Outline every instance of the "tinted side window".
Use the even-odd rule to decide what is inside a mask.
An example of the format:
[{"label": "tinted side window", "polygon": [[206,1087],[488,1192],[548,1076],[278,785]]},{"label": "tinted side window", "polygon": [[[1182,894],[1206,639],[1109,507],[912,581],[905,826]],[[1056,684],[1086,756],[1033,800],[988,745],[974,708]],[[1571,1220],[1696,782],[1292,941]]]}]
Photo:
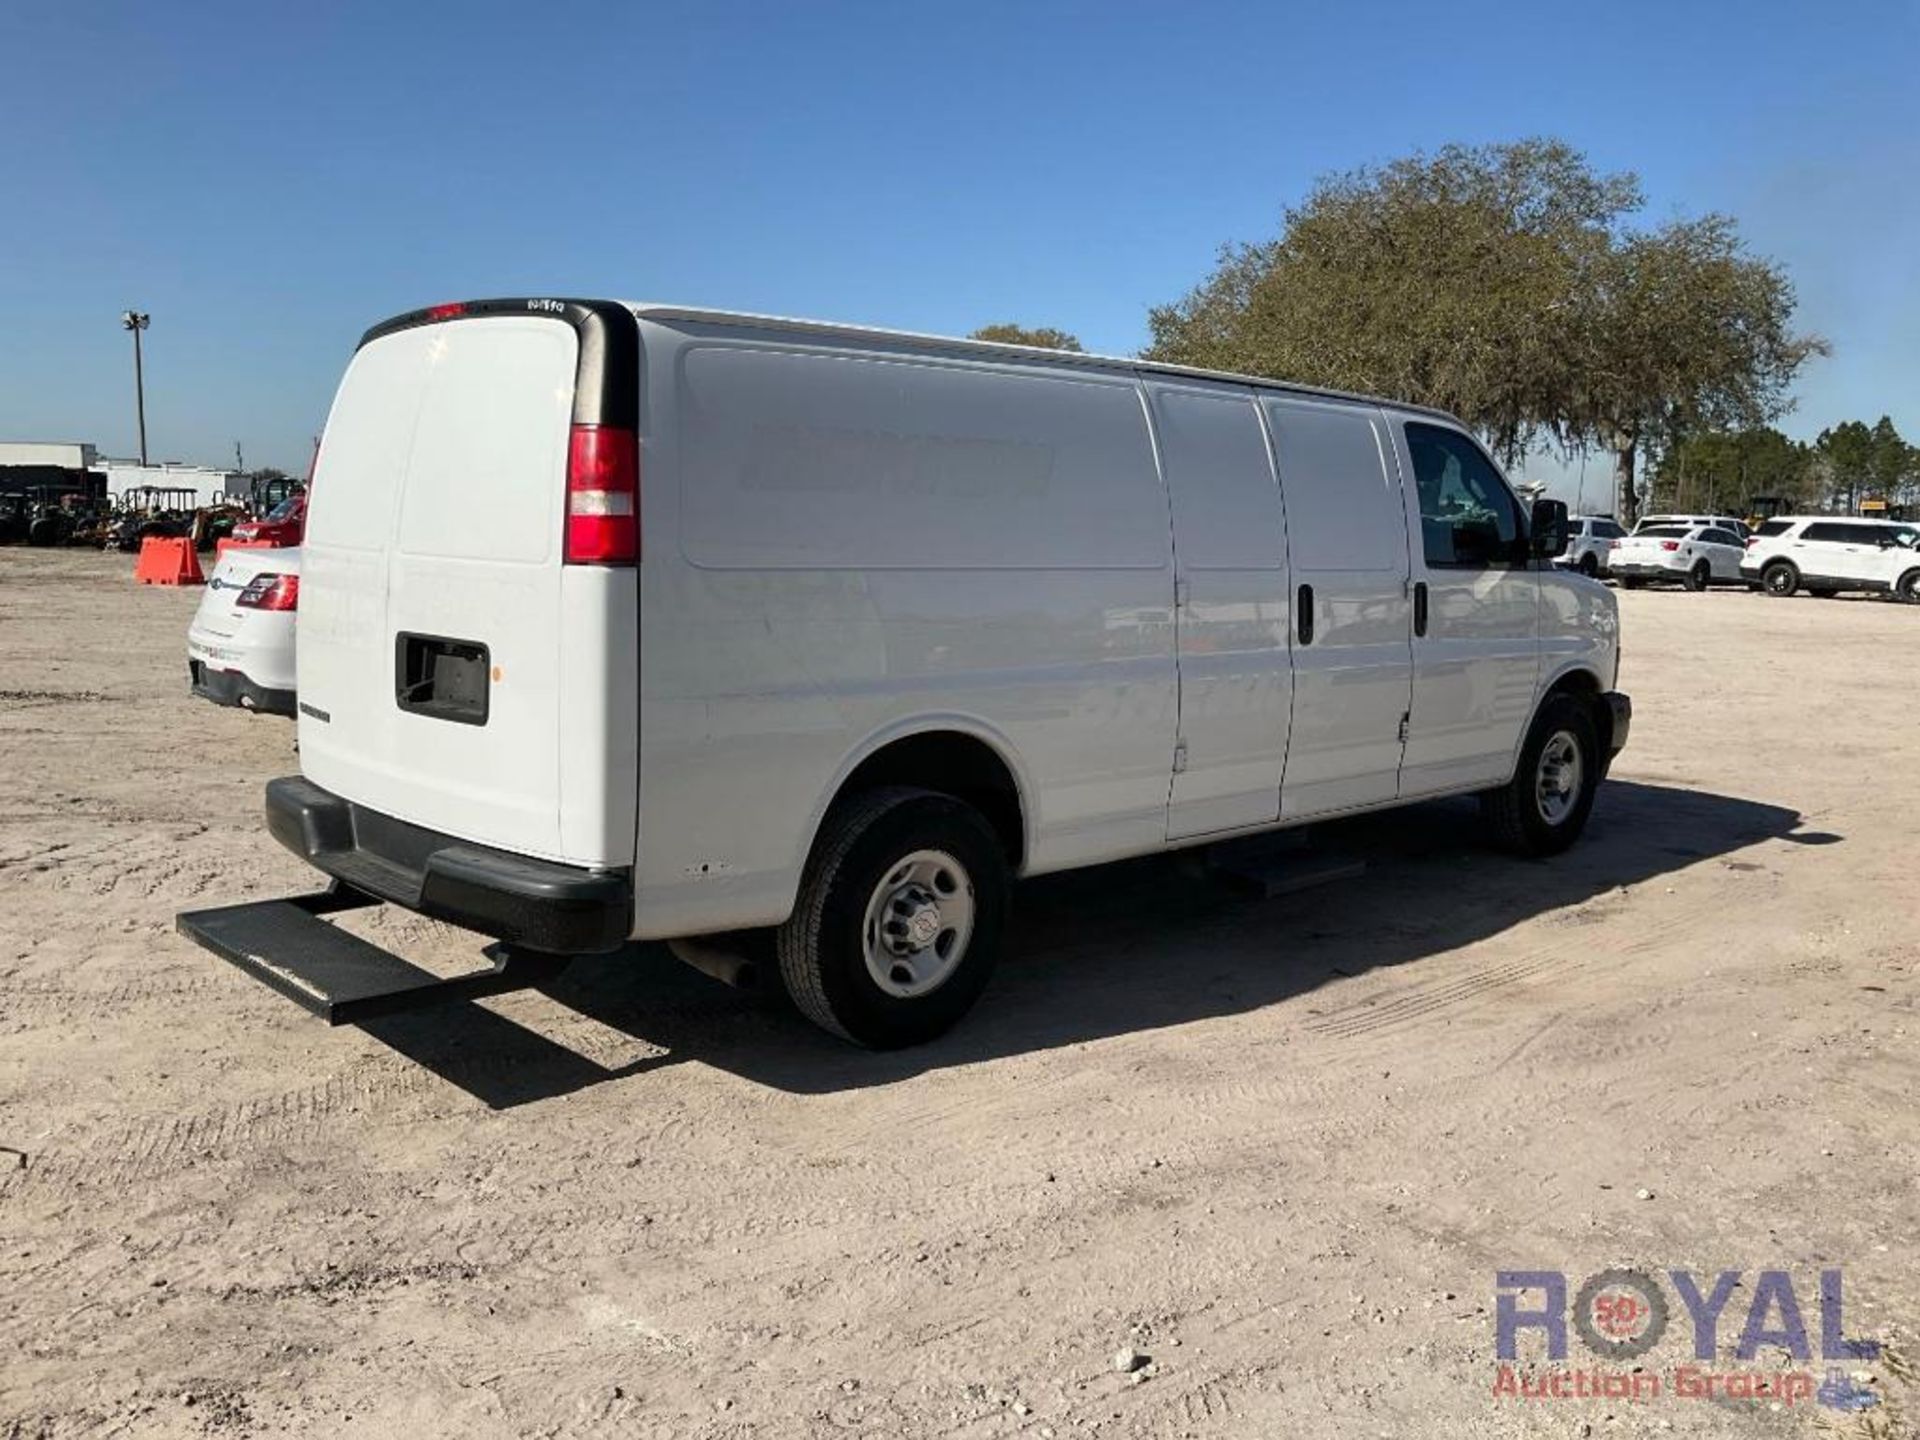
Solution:
[{"label": "tinted side window", "polygon": [[1593,522],[1593,533],[1598,537],[1611,539],[1623,537],[1626,533],[1623,527],[1614,522],[1602,520]]},{"label": "tinted side window", "polygon": [[1781,520],[1769,520],[1762,523],[1756,533],[1761,536],[1774,536],[1782,534],[1791,528],[1792,522]]},{"label": "tinted side window", "polygon": [[1726,545],[1740,547],[1742,543],[1736,534],[1730,531],[1719,529],[1709,529],[1702,533],[1699,538],[1706,543]]},{"label": "tinted side window", "polygon": [[1844,542],[1846,527],[1837,523],[1815,523],[1807,526],[1801,537],[1807,541]]},{"label": "tinted side window", "polygon": [[1521,531],[1517,502],[1488,460],[1466,436],[1446,428],[1408,422],[1405,431],[1419,497],[1425,560],[1429,567],[1483,568],[1512,562]]},{"label": "tinted side window", "polygon": [[1848,543],[1861,545],[1876,546],[1891,541],[1894,531],[1880,525],[1851,525],[1844,527]]}]

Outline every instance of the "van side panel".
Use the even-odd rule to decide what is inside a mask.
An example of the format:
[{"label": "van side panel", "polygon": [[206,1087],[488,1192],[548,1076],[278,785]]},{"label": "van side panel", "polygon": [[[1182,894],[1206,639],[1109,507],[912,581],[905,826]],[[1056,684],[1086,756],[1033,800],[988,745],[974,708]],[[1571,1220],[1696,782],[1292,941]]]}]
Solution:
[{"label": "van side panel", "polygon": [[1250,389],[1153,381],[1148,383],[1158,451],[1174,514],[1182,767],[1172,778],[1167,834],[1176,839],[1277,821],[1292,704],[1291,614],[1284,515],[1265,437]]},{"label": "van side panel", "polygon": [[1137,385],[1129,378],[914,355],[847,343],[785,343],[750,327],[642,321],[648,399],[644,446],[640,796],[635,933],[647,936],[778,922],[789,912],[814,829],[838,779],[887,738],[942,727],[980,736],[1036,784],[1025,795],[1029,873],[1150,850],[1163,843],[1177,704],[1168,515]]}]

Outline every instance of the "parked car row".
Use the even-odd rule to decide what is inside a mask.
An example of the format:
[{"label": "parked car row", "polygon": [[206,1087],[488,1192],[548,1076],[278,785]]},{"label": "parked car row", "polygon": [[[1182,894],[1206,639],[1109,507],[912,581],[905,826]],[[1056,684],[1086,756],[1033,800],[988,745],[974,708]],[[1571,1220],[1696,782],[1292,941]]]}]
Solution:
[{"label": "parked car row", "polygon": [[1595,578],[1614,578],[1628,590],[1654,583],[1675,584],[1696,592],[1714,585],[1740,585],[1776,596],[1790,596],[1803,589],[1823,599],[1845,591],[1887,594],[1905,602],[1920,603],[1920,524],[1829,516],[1783,516],[1766,521],[1755,530],[1731,516],[1650,515],[1628,532],[1610,517],[1572,516],[1568,551],[1556,563]]}]

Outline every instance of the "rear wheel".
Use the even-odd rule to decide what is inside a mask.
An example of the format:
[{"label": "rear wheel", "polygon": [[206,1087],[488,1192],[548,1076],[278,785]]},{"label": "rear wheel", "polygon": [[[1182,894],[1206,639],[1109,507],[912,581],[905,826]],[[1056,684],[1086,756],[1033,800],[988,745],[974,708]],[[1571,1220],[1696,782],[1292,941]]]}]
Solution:
[{"label": "rear wheel", "polygon": [[1643,577],[1630,576],[1623,576],[1620,582],[1623,588],[1630,590],[1637,590],[1643,586],[1644,582]]},{"label": "rear wheel", "polygon": [[831,811],[810,857],[795,910],[775,936],[780,970],[786,989],[801,1012],[827,1030],[871,1049],[894,1048],[930,1040],[950,1027],[972,1006],[991,977],[1011,891],[1007,858],[987,821],[971,807],[952,797],[905,787],[886,787],[854,796]]},{"label": "rear wheel", "polygon": [[1810,587],[1809,593],[1816,598],[1823,599],[1831,599],[1838,593],[1834,588],[1826,587]]},{"label": "rear wheel", "polygon": [[1687,590],[1695,592],[1707,590],[1711,577],[1711,570],[1708,561],[1700,561],[1688,571],[1684,583]]},{"label": "rear wheel", "polygon": [[1577,567],[1582,574],[1589,578],[1597,578],[1599,566],[1594,553],[1588,552],[1580,557]]},{"label": "rear wheel", "polygon": [[1892,590],[1897,600],[1910,604],[1920,604],[1920,568],[1916,568],[1905,573],[1896,582]]},{"label": "rear wheel", "polygon": [[1543,704],[1529,732],[1512,780],[1504,787],[1481,794],[1482,809],[1497,845],[1514,853],[1538,858],[1562,852],[1578,838],[1587,821],[1602,771],[1595,724],[1589,704],[1576,695],[1553,695]]},{"label": "rear wheel", "polygon": [[1761,582],[1765,594],[1778,597],[1792,596],[1799,587],[1799,575],[1792,563],[1781,561],[1769,565],[1762,571]]}]

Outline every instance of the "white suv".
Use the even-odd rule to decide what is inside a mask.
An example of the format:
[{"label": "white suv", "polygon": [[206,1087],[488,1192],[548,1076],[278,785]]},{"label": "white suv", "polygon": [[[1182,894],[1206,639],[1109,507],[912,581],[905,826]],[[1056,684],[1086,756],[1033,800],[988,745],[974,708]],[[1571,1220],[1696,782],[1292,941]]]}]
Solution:
[{"label": "white suv", "polygon": [[1813,517],[1781,517],[1765,522],[1749,545],[1740,567],[1743,578],[1758,583],[1768,595],[1790,596],[1803,587],[1822,599],[1843,590],[1883,592],[1910,603],[1920,603],[1920,524],[1817,516]]},{"label": "white suv", "polygon": [[1552,563],[1576,571],[1595,579],[1610,573],[1609,557],[1613,546],[1627,535],[1625,528],[1612,518],[1599,516],[1576,516],[1569,519],[1569,541],[1567,551]]},{"label": "white suv", "polygon": [[1742,580],[1743,542],[1734,531],[1710,525],[1680,521],[1666,524],[1643,522],[1632,534],[1615,544],[1610,553],[1609,566],[1624,588],[1632,589],[1650,581],[1682,584],[1689,591],[1703,591],[1714,583],[1730,583]]}]

